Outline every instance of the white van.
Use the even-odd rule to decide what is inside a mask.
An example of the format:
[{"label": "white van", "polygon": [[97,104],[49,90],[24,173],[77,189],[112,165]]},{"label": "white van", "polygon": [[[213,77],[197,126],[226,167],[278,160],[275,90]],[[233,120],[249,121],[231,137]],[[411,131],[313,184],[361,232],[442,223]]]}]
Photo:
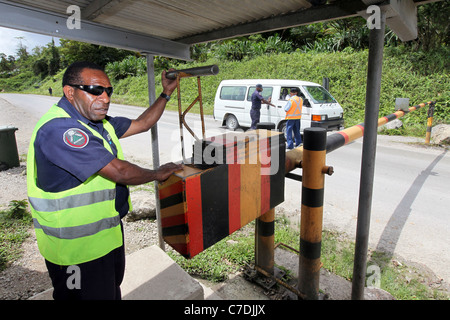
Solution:
[{"label": "white van", "polygon": [[257,83],[263,86],[262,96],[267,100],[271,96],[271,101],[276,107],[265,104],[261,105],[261,111],[260,122],[265,122],[274,123],[276,128],[280,131],[285,132],[286,120],[286,114],[284,107],[289,99],[289,93],[291,88],[299,88],[300,96],[304,101],[302,110],[301,131],[305,128],[312,127],[323,127],[329,131],[334,130],[340,130],[343,126],[343,109],[327,90],[318,84],[310,82],[294,80],[280,80],[276,79],[268,80],[249,79],[245,80],[223,80],[218,87],[215,98],[214,107],[214,119],[223,123],[229,130],[235,130],[240,127],[251,127],[251,121],[250,115],[251,105],[251,97],[256,88]]}]

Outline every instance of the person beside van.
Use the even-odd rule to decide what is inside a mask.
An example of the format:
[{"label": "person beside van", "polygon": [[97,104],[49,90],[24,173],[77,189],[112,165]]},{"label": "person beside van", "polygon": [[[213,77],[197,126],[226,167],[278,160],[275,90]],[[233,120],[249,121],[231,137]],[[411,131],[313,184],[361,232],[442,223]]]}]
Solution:
[{"label": "person beside van", "polygon": [[264,99],[261,93],[263,91],[263,87],[261,84],[257,84],[256,87],[255,91],[252,95],[251,98],[252,104],[250,112],[250,116],[252,121],[251,124],[251,128],[249,129],[256,129],[256,125],[260,122],[260,113],[261,105],[262,103],[267,104],[268,104],[275,107],[275,105],[271,103],[271,97],[267,100]]},{"label": "person beside van", "polygon": [[293,149],[294,147],[293,134],[295,141],[295,147],[298,147],[302,142],[300,131],[301,120],[302,112],[303,100],[298,95],[300,90],[296,88],[292,88],[290,91],[290,96],[289,100],[283,109],[286,111],[286,117],[287,121],[286,126],[286,131],[287,149]]}]

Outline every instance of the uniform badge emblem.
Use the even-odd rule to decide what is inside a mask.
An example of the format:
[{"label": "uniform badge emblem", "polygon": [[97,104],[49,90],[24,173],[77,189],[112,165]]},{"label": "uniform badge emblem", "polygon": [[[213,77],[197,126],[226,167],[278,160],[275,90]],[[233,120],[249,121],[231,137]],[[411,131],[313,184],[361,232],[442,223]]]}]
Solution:
[{"label": "uniform badge emblem", "polygon": [[63,138],[64,142],[69,146],[73,148],[77,148],[78,149],[83,148],[88,144],[89,140],[89,138],[87,134],[83,130],[76,128],[73,128],[69,129],[64,133]]}]

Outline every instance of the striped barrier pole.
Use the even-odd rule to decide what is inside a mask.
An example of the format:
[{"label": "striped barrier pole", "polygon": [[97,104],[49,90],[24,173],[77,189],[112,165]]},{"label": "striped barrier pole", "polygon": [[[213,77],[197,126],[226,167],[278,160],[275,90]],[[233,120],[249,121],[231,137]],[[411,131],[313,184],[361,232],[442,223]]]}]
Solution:
[{"label": "striped barrier pole", "polygon": [[[362,123],[332,134],[327,137],[327,148],[326,146],[327,153],[331,152],[355,140],[362,137],[364,132],[364,124]],[[303,152],[303,146],[301,146],[286,152],[285,163],[285,173],[287,174],[295,169],[300,167],[300,163],[302,162]],[[409,112],[420,109],[435,102],[431,101],[430,102],[424,103],[410,107],[408,112],[403,111],[399,110],[387,116],[378,119],[378,126],[381,126],[391,121],[403,116]]]},{"label": "striped barrier pole", "polygon": [[425,144],[430,144],[431,134],[432,127],[433,121],[434,112],[435,104],[436,103],[432,102],[429,107],[428,111],[427,120],[427,128],[426,133]]},{"label": "striped barrier pole", "polygon": [[[331,152],[363,136],[364,132],[364,124],[362,123],[343,130],[331,135],[327,139],[327,153]],[[431,105],[435,103],[432,101],[431,101],[417,105],[410,107],[408,112],[403,111],[399,110],[387,116],[378,119],[378,127],[379,127],[389,122],[404,116],[406,113],[414,111],[422,108],[427,105]]]}]

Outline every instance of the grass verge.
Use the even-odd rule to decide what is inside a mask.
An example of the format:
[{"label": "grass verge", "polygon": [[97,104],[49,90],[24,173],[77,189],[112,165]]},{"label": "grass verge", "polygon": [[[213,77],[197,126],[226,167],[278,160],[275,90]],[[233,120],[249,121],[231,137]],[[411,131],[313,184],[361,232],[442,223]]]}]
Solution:
[{"label": "grass verge", "polygon": [[0,212],[0,271],[4,270],[11,262],[19,258],[22,252],[21,247],[22,244],[29,235],[28,230],[31,225],[32,219],[26,208],[27,206],[27,201],[25,200],[17,201],[15,200],[10,202],[8,209]]},{"label": "grass verge", "polygon": [[[229,274],[235,273],[246,264],[254,263],[254,221],[191,259],[185,259],[175,251],[169,250],[169,255],[184,269],[190,274],[211,281],[219,282],[227,279]],[[440,285],[427,274],[416,268],[405,263],[400,263],[399,260],[383,252],[374,251],[369,253],[367,266],[377,266],[380,271],[380,288],[392,294],[398,300],[428,300],[433,299],[444,300],[450,299],[449,293],[440,289]],[[353,271],[354,243],[341,233],[330,231],[323,231],[321,260],[324,268],[337,275],[351,281]],[[289,220],[284,217],[277,217],[275,225],[275,243],[281,242],[299,250],[299,232],[289,224]],[[372,274],[368,272],[368,277]]]}]

